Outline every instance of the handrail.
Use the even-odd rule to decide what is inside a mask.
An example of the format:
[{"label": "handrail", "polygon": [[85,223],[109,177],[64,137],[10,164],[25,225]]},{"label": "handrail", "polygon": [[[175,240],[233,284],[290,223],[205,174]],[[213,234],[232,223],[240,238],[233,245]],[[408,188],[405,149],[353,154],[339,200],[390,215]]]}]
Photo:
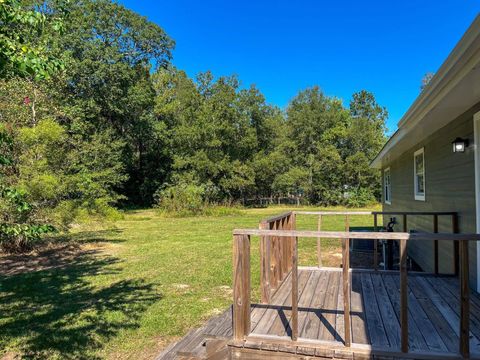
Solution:
[{"label": "handrail", "polygon": [[[374,220],[374,231],[378,231],[378,216],[389,215],[398,215],[403,217],[403,232],[407,232],[407,216],[433,216],[433,233],[438,233],[438,216],[451,216],[452,233],[458,233],[458,212],[420,211],[300,211],[294,210],[293,214],[312,215],[318,215],[318,231],[321,231],[322,216],[332,216],[345,215],[345,223],[347,223],[349,216],[365,216],[372,215]],[[437,239],[433,239],[434,267],[434,273],[439,275],[439,245]],[[457,276],[459,272],[459,245],[457,241],[454,241],[453,266],[453,271]],[[378,240],[374,242],[373,263],[374,270],[378,270]],[[317,238],[317,251],[318,267],[322,267],[321,248],[321,238]],[[391,254],[392,241],[387,242],[388,252],[390,261],[387,263],[392,263]]]},{"label": "handrail", "polygon": [[419,215],[417,216],[424,215],[434,215],[445,216],[458,214],[455,212],[446,212],[424,211],[305,211],[293,210],[292,212],[296,214],[309,215],[376,215],[374,214],[381,215]]},{"label": "handrail", "polygon": [[261,220],[261,223],[271,223],[280,220],[282,220],[291,215],[295,212],[293,211],[289,211],[278,215],[272,216],[265,219]]},{"label": "handrail", "polygon": [[350,232],[328,231],[290,230],[270,230],[248,229],[233,229],[233,235],[246,235],[286,237],[294,237],[315,238],[319,237],[326,238],[330,238],[343,239],[352,238],[368,240],[384,239],[387,240],[412,240],[429,241],[433,240],[446,241],[480,241],[480,234],[434,233],[419,232],[415,233],[393,232]]},{"label": "handrail", "polygon": [[[408,302],[407,245],[409,241],[420,241],[435,240],[442,241],[453,240],[459,242],[460,268],[460,323],[459,352],[466,358],[469,354],[469,291],[469,266],[468,249],[469,241],[480,241],[480,234],[411,233],[375,232],[349,232],[348,219],[346,219],[346,231],[341,232],[319,231],[280,230],[258,229],[237,229],[233,231],[234,244],[233,325],[234,340],[243,341],[251,332],[250,313],[250,295],[251,291],[250,272],[250,236],[260,236],[267,241],[271,237],[278,239],[294,239],[288,242],[291,246],[292,296],[292,313],[290,325],[292,332],[292,341],[296,341],[298,337],[298,237],[313,238],[336,238],[342,240],[342,250],[344,306],[344,345],[348,348],[351,344],[351,325],[348,316],[350,312],[350,298],[351,288],[349,270],[349,238],[356,238],[376,240],[381,239],[400,241],[400,314],[401,340],[401,351],[405,353],[409,351],[408,328]],[[289,218],[294,229],[295,221],[295,214],[290,214]],[[286,243],[284,240],[278,243]]]}]

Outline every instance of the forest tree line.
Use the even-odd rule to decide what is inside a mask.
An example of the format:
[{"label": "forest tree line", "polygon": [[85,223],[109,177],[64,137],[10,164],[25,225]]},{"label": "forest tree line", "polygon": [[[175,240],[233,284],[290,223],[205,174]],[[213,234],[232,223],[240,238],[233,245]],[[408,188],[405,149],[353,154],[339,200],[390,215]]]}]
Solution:
[{"label": "forest tree line", "polygon": [[[387,110],[377,103],[373,94],[364,90],[355,93],[347,107],[340,99],[325,95],[318,86],[307,88],[293,97],[285,109],[269,104],[257,86],[243,87],[238,76],[219,76],[206,71],[192,78],[176,67],[172,54],[176,43],[160,26],[110,0],[65,1],[3,0],[0,4],[0,137],[0,148],[4,160],[0,165],[0,178],[5,188],[13,189],[33,207],[28,216],[36,221],[46,221],[58,226],[67,226],[83,214],[113,215],[116,208],[131,206],[191,206],[193,210],[206,204],[230,204],[257,197],[300,196],[311,204],[361,206],[379,200],[381,190],[378,172],[368,166],[385,141]],[[0,207],[3,222],[13,221],[10,196],[3,194]],[[36,19],[42,24],[34,27]]]}]

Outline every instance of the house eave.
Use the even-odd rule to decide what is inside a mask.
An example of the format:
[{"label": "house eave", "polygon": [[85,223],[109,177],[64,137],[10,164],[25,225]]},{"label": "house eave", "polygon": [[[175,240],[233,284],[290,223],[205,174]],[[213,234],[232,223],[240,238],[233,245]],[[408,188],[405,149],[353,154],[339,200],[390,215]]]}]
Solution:
[{"label": "house eave", "polygon": [[[399,122],[397,130],[372,162],[371,166],[378,169],[401,154],[404,149],[400,146],[407,137],[411,144],[413,139],[420,141],[431,133],[445,125],[480,100],[480,91],[476,90],[474,84],[479,76],[480,68],[480,15],[478,15],[469,28],[436,73],[428,85],[420,94]],[[441,112],[439,108],[445,108],[446,104],[450,104],[447,112]]]}]

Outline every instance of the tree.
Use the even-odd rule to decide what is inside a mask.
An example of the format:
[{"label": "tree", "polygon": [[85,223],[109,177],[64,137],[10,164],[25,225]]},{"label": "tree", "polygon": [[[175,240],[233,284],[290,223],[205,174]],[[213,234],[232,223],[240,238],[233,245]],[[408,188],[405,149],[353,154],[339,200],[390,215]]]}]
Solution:
[{"label": "tree", "polygon": [[[112,145],[111,150],[120,148],[122,166],[129,179],[116,189],[131,202],[139,204],[150,204],[158,184],[166,181],[166,172],[169,166],[163,167],[163,162],[169,163],[162,155],[166,150],[161,125],[154,116],[155,96],[151,74],[156,69],[167,66],[170,60],[174,42],[159,26],[119,4],[108,0],[84,0],[71,3],[69,8],[71,21],[67,24],[66,33],[58,42],[59,51],[69,54],[65,78],[60,84],[63,88],[59,90],[59,102],[63,104],[68,114],[66,125],[69,131],[87,142],[99,132],[110,138],[105,142]],[[55,2],[50,2],[51,8],[56,9]]]},{"label": "tree", "polygon": [[317,86],[300,92],[290,103],[287,109],[286,130],[287,135],[278,147],[285,158],[289,159],[288,165],[278,175],[274,183],[277,191],[290,193],[299,187],[310,202],[328,205],[346,204],[358,206],[374,200],[379,193],[378,172],[369,168],[369,163],[385,142],[385,122],[387,115],[386,109],[377,104],[373,95],[366,91],[353,94],[349,109],[345,108],[340,100],[325,96]]},{"label": "tree", "polygon": [[50,16],[43,12],[32,9],[25,9],[18,0],[2,0],[0,3],[0,78],[5,78],[15,76],[28,77],[38,79],[48,78],[54,73],[63,68],[63,62],[52,53],[51,40],[51,36],[43,36],[47,33],[52,36],[55,33],[61,33],[64,27],[63,17],[66,12],[65,6],[66,2],[58,2],[58,13],[54,16]]},{"label": "tree", "polygon": [[[34,10],[24,10],[17,1],[12,0],[2,0],[0,6],[0,79],[15,76],[37,79],[47,78],[61,67],[61,60],[51,57],[47,46],[48,42],[42,35],[47,29],[47,17],[41,12]],[[28,249],[43,234],[54,231],[54,227],[44,222],[36,213],[37,208],[28,201],[24,192],[15,187],[11,178],[15,176],[16,160],[14,156],[16,145],[12,134],[14,130],[9,126],[0,123],[0,177],[1,181],[0,186],[0,247],[11,251]],[[55,18],[49,24],[53,30],[58,31],[62,28],[62,21]]]},{"label": "tree", "polygon": [[171,68],[167,70],[160,70],[155,76],[155,87],[157,94],[155,110],[159,121],[165,124],[171,142],[172,164],[172,172],[169,180],[172,185],[188,181],[207,186],[208,201],[221,202],[228,202],[242,199],[248,195],[258,193],[256,185],[257,174],[255,170],[262,158],[275,150],[277,125],[281,125],[282,120],[281,113],[276,109],[266,104],[264,96],[254,87],[240,90],[240,83],[236,77],[220,77],[215,79],[210,72],[200,73],[195,81],[189,79],[184,72]]}]

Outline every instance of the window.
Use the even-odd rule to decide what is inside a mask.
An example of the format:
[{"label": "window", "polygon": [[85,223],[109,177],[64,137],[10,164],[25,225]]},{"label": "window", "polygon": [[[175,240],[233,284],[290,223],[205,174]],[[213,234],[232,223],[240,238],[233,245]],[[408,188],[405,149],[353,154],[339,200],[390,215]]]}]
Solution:
[{"label": "window", "polygon": [[390,168],[386,168],[384,171],[384,201],[385,203],[390,205],[391,203],[391,181]]},{"label": "window", "polygon": [[425,168],[424,147],[414,153],[414,190],[415,200],[425,201]]}]

